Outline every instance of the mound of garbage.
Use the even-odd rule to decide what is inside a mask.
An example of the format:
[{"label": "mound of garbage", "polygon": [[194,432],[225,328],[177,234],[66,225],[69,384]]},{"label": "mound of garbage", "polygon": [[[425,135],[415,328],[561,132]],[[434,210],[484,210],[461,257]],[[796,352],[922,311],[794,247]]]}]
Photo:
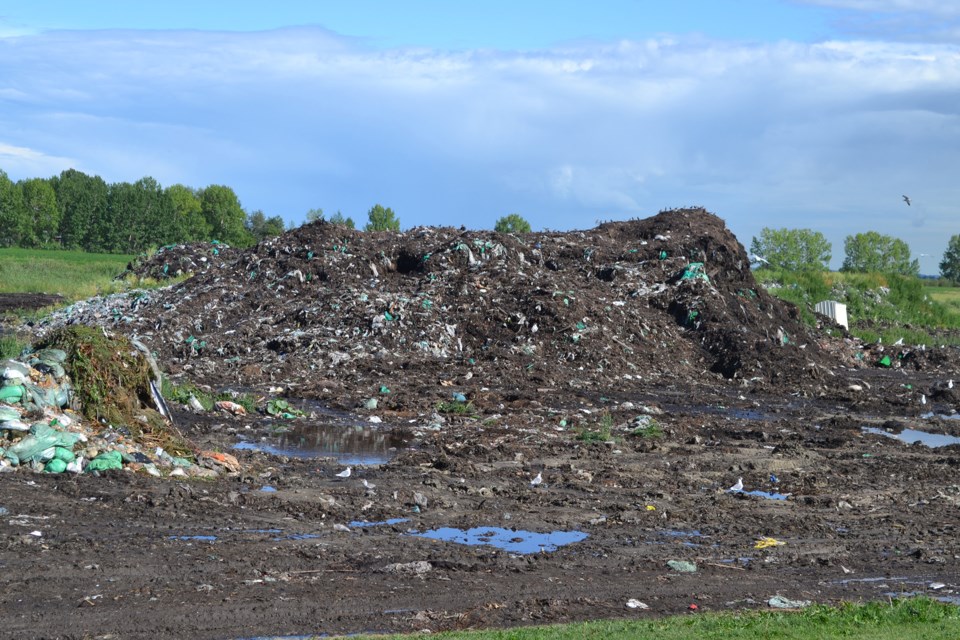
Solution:
[{"label": "mound of garbage", "polygon": [[[248,248],[217,255],[217,264],[168,289],[119,295],[75,304],[37,326],[41,333],[68,323],[104,325],[142,340],[169,370],[212,385],[284,384],[303,397],[315,396],[353,408],[372,395],[390,389],[385,408],[416,408],[450,396],[450,388],[528,396],[542,390],[622,391],[698,376],[779,383],[804,378],[821,366],[836,365],[837,356],[822,349],[792,306],[770,296],[755,283],[745,250],[721,219],[701,208],[667,210],[647,219],[605,223],[588,231],[542,232],[514,235],[450,228],[419,227],[403,232],[360,232],[319,220]],[[165,258],[161,254],[143,265],[152,274]]]},{"label": "mound of garbage", "polygon": [[76,325],[53,332],[36,350],[29,351],[21,358],[0,363],[0,472],[23,466],[50,473],[104,472],[125,469],[161,476],[210,477],[239,470],[239,465],[232,456],[197,450],[168,420],[164,404],[150,378],[149,358],[124,337],[111,336],[99,329]]}]

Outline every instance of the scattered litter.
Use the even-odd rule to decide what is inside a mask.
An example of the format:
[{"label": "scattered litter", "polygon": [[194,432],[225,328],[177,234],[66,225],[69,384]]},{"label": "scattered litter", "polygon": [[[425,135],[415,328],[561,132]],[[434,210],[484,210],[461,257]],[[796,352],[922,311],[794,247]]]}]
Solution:
[{"label": "scattered litter", "polygon": [[695,563],[687,561],[675,560],[667,560],[667,566],[674,571],[681,573],[694,573],[697,571],[697,567]]},{"label": "scattered litter", "polygon": [[786,544],[785,542],[776,539],[771,537],[760,537],[756,542],[753,549],[764,549],[778,546],[782,546]]},{"label": "scattered litter", "polygon": [[403,575],[422,575],[431,571],[433,567],[429,561],[420,561],[401,563],[395,563],[387,565],[382,569],[384,573]]},{"label": "scattered litter", "polygon": [[770,598],[767,603],[770,607],[781,609],[801,609],[810,606],[812,603],[808,600],[793,600],[777,595]]}]

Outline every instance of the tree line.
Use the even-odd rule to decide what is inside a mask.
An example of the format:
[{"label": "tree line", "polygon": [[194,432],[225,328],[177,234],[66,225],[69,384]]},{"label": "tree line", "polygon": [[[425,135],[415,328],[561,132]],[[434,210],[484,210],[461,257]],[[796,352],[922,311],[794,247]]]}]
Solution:
[{"label": "tree line", "polygon": [[[817,270],[828,270],[832,254],[832,245],[822,233],[808,229],[763,228],[759,237],[753,237],[750,248],[752,261],[761,265],[792,271]],[[844,244],[845,257],[840,270],[846,272],[874,272],[893,273],[910,276],[919,276],[919,261],[911,257],[910,247],[902,240],[872,231],[846,236]],[[954,235],[950,239],[942,260],[939,265],[941,277],[956,282],[960,282],[960,235]]]},{"label": "tree line", "polygon": [[[53,177],[13,181],[0,169],[0,247],[59,248],[101,253],[140,253],[150,248],[175,243],[216,240],[238,247],[247,247],[267,237],[280,235],[287,229],[281,216],[268,216],[261,211],[246,212],[232,188],[222,185],[211,185],[198,189],[179,184],[164,188],[150,176],[134,182],[107,183],[101,178],[70,168]],[[400,230],[400,222],[392,208],[376,204],[369,211],[365,231]],[[498,220],[496,230],[509,233],[530,231],[530,225],[516,213]],[[326,221],[355,229],[354,220],[338,211]],[[305,215],[308,222],[325,219],[322,209],[312,209]]]},{"label": "tree line", "polygon": [[60,248],[102,253],[139,253],[148,248],[167,244],[216,239],[234,246],[248,246],[265,237],[285,231],[283,219],[278,216],[268,217],[262,211],[246,212],[232,188],[222,185],[212,185],[199,189],[177,184],[164,188],[153,177],[145,177],[133,183],[123,182],[109,184],[99,177],[71,169],[49,179],[35,178],[14,182],[0,169],[0,245],[34,248]]}]

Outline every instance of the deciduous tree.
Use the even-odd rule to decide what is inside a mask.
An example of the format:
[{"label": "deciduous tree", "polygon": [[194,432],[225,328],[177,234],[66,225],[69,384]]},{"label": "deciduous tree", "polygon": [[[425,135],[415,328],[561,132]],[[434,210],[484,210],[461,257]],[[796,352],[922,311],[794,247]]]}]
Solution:
[{"label": "deciduous tree", "polygon": [[859,272],[873,272],[894,273],[914,276],[919,275],[919,261],[915,259],[911,260],[909,246],[902,240],[873,231],[849,236],[845,239],[845,259],[840,271]]},{"label": "deciduous tree", "polygon": [[384,208],[381,204],[377,204],[368,211],[369,222],[364,227],[364,231],[400,231],[400,221],[395,216],[395,214],[391,208]]},{"label": "deciduous tree", "polygon": [[517,213],[512,213],[497,220],[495,224],[494,230],[501,233],[529,233],[531,229],[530,223]]},{"label": "deciduous tree", "polygon": [[960,283],[960,235],[954,235],[949,239],[947,248],[939,265],[941,277],[951,280],[955,283]]},{"label": "deciduous tree", "polygon": [[822,233],[808,229],[794,229],[782,228],[778,229],[762,228],[759,238],[753,237],[750,250],[752,254],[767,262],[770,266],[792,271],[815,270],[828,270],[831,258],[832,245]]}]

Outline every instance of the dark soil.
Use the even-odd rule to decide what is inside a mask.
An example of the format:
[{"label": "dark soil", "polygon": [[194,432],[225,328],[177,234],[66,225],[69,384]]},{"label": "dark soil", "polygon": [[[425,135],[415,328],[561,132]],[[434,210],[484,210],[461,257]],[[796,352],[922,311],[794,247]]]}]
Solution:
[{"label": "dark soil", "polygon": [[[682,210],[580,232],[512,236],[450,229],[415,229],[402,234],[363,234],[318,222],[241,252],[169,290],[89,308],[31,327],[39,336],[65,323],[84,322],[135,335],[157,353],[161,365],[178,379],[220,390],[229,387],[347,410],[385,432],[403,430],[413,441],[387,464],[356,467],[348,480],[334,476],[345,467],[332,458],[305,459],[234,450],[245,471],[213,482],[160,479],[124,471],[98,477],[33,474],[24,470],[0,475],[2,637],[217,638],[506,626],[674,613],[766,607],[771,595],[826,603],[881,599],[892,593],[955,594],[960,587],[958,523],[960,448],[913,446],[862,430],[868,425],[898,433],[904,426],[960,436],[952,378],[960,379],[956,349],[861,344],[838,332],[803,328],[795,309],[769,296],[754,283],[743,248],[718,219],[702,210]],[[553,551],[520,554],[409,535],[441,527],[497,527],[538,532],[582,531],[588,538]],[[175,422],[201,448],[231,450],[239,435],[271,437],[262,417],[178,411]],[[746,489],[791,494],[783,501],[726,491],[741,476]],[[667,560],[693,560],[697,573],[676,573]],[[464,416],[450,412],[456,392],[471,403]],[[352,525],[396,518],[407,521],[370,527]],[[647,611],[625,607],[632,597],[649,605]],[[874,366],[880,355],[891,355],[891,368]],[[784,544],[757,549],[762,536]]]},{"label": "dark soil", "polygon": [[58,304],[63,301],[63,297],[57,294],[19,293],[5,294],[0,295],[0,314],[5,313],[19,311],[31,311],[46,308]]}]

